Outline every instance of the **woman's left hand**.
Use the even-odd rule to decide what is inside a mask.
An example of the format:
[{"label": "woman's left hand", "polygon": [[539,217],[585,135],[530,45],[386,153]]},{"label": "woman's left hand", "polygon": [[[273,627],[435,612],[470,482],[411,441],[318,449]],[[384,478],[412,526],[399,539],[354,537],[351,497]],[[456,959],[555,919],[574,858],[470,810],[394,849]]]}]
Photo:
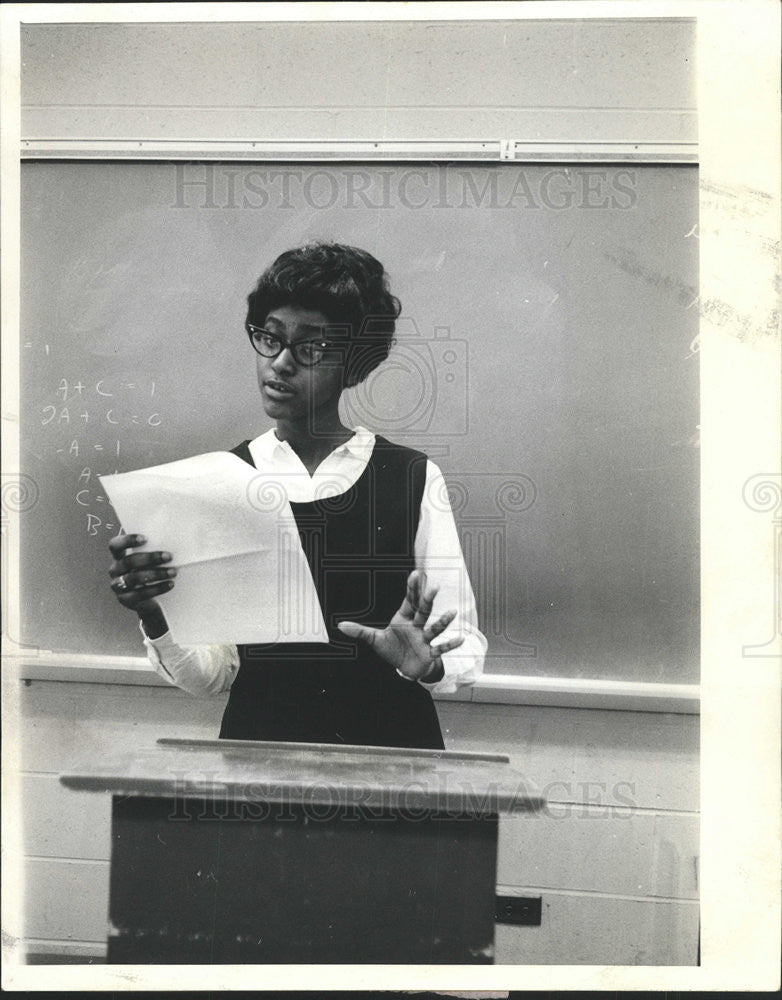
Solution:
[{"label": "woman's left hand", "polygon": [[350,637],[363,640],[408,679],[432,682],[441,678],[443,674],[441,654],[459,646],[464,642],[464,637],[456,637],[445,640],[436,646],[432,646],[432,640],[441,634],[456,617],[457,611],[447,611],[431,624],[426,626],[438,588],[426,586],[425,573],[415,569],[408,577],[406,596],[401,606],[385,629],[372,628],[348,621],[339,623],[340,630]]}]

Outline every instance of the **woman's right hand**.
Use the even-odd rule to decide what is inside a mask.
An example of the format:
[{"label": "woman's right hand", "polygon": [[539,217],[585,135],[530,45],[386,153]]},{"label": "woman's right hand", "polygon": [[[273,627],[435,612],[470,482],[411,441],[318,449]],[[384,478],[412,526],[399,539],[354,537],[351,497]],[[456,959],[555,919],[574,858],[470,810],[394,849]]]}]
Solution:
[{"label": "woman's right hand", "polygon": [[165,633],[168,629],[162,610],[154,598],[173,589],[177,569],[169,565],[172,558],[171,553],[158,551],[132,552],[128,551],[146,543],[146,539],[142,534],[117,535],[109,541],[109,547],[114,560],[109,568],[109,574],[112,579],[111,587],[120,604],[137,612],[150,638],[155,638]]}]

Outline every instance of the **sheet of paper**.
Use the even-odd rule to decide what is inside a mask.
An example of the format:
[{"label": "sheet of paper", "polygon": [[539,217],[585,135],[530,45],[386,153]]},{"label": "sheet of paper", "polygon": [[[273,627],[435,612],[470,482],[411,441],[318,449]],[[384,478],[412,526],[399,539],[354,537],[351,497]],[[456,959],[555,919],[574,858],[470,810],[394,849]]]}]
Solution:
[{"label": "sheet of paper", "polygon": [[126,533],[141,533],[148,539],[140,551],[168,550],[178,571],[172,591],[157,598],[167,619],[174,640],[182,645],[227,643],[329,642],[315,587],[289,503],[282,489],[232,453],[213,452],[150,468],[99,477]]}]

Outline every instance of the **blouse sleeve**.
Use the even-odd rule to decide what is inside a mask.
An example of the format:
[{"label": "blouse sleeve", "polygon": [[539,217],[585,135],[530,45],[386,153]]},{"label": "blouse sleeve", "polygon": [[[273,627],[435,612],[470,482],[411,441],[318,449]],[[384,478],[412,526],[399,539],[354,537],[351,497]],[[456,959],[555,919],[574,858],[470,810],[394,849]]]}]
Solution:
[{"label": "blouse sleeve", "polygon": [[140,622],[148,657],[157,673],[169,682],[197,697],[209,697],[229,690],[239,668],[239,656],[236,645],[210,645],[191,647],[180,647],[167,631],[163,636],[153,639],[148,638]]},{"label": "blouse sleeve", "polygon": [[448,693],[455,692],[458,686],[474,683],[482,673],[488,643],[479,628],[474,595],[466,569],[455,523],[442,473],[434,463],[428,460],[425,485],[415,543],[416,567],[424,570],[429,583],[439,588],[433,604],[432,617],[436,617],[451,608],[457,611],[456,618],[441,635],[443,639],[458,635],[465,637],[462,645],[442,655],[444,677],[432,684],[424,684],[431,692]]}]

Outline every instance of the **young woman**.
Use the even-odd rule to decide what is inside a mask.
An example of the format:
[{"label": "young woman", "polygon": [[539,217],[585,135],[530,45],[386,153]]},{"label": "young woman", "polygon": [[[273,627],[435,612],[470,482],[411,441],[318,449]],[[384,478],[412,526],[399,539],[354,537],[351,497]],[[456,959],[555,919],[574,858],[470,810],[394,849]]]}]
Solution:
[{"label": "young woman", "polygon": [[285,489],[313,577],[329,634],[329,644],[282,643],[262,646],[229,645],[180,648],[173,640],[157,597],[173,587],[176,574],[171,553],[132,551],[145,541],[139,534],[112,538],[112,587],[120,603],[138,614],[150,660],[162,677],[198,696],[230,691],[219,737],[223,738],[444,748],[431,692],[473,682],[481,672],[487,642],[478,629],[475,605],[441,474],[423,453],[395,444],[361,426],[350,430],[340,420],[339,403],[343,390],[359,383],[388,356],[400,307],[381,264],[366,251],[338,244],[315,244],[283,253],[262,275],[248,298],[246,331],[254,351],[262,406],[276,428],[231,450]]}]

